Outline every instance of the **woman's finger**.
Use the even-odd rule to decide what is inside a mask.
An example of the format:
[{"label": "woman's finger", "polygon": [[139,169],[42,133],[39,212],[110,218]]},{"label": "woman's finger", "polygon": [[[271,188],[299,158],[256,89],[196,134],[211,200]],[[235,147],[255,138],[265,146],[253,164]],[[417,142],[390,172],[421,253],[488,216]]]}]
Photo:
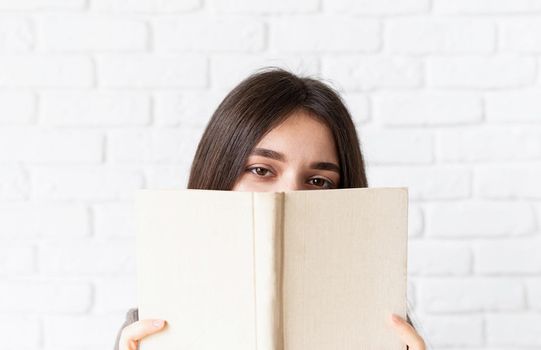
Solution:
[{"label": "woman's finger", "polygon": [[123,329],[119,341],[119,350],[136,350],[138,341],[149,335],[157,332],[163,329],[165,325],[165,321],[158,319],[147,319],[143,320],[140,320],[130,324]]},{"label": "woman's finger", "polygon": [[409,348],[409,350],[425,350],[426,346],[424,340],[410,324],[405,320],[398,315],[392,314],[391,317],[391,323],[393,327],[397,332],[400,338]]}]

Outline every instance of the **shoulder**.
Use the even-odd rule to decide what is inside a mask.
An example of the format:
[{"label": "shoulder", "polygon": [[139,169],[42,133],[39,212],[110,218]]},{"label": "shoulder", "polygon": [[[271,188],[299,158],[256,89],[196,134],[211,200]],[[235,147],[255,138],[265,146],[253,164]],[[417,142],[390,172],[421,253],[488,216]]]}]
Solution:
[{"label": "shoulder", "polygon": [[128,323],[132,323],[136,321],[138,321],[138,308],[131,308],[127,311],[126,316],[126,322]]},{"label": "shoulder", "polygon": [[127,312],[125,316],[125,320],[123,324],[122,324],[117,332],[116,338],[115,341],[114,350],[118,350],[119,348],[119,343],[122,331],[125,327],[137,321],[138,321],[138,308],[130,308]]}]

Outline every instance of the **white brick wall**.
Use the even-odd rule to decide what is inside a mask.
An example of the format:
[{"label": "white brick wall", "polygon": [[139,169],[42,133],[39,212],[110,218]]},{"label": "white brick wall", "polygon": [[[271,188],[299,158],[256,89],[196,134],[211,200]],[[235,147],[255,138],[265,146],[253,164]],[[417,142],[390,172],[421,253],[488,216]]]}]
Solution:
[{"label": "white brick wall", "polygon": [[252,71],[268,64],[286,67],[298,73],[319,76],[340,91],[352,113],[364,148],[370,186],[408,186],[410,190],[409,299],[412,316],[430,349],[517,350],[541,348],[541,54],[541,0],[240,0],[0,0],[0,337],[3,349],[47,350],[111,348],[127,309],[135,306],[134,228],[130,218],[133,190],[144,187],[185,187],[192,157],[205,124],[225,94]]}]

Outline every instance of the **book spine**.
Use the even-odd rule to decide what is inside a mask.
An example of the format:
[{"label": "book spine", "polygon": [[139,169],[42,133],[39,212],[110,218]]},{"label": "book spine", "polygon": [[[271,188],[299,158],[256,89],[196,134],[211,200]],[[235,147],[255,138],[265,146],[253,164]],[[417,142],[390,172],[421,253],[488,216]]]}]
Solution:
[{"label": "book spine", "polygon": [[254,267],[255,328],[256,334],[256,350],[283,350],[282,298],[283,228],[283,192],[253,192],[253,201]]}]

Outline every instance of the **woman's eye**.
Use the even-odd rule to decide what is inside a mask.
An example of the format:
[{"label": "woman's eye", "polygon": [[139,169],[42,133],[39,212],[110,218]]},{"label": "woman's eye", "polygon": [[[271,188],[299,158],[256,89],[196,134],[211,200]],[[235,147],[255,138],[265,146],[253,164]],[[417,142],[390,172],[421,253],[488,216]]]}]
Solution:
[{"label": "woman's eye", "polygon": [[[308,181],[312,181],[317,180],[317,183],[315,185],[318,187],[327,188],[325,189],[331,188],[333,184],[329,181],[325,179],[319,178],[314,178]],[[324,184],[324,186],[318,185],[318,183],[320,184]],[[325,184],[326,182],[326,186]]]},{"label": "woman's eye", "polygon": [[263,167],[251,167],[253,168],[248,168],[247,171],[249,171],[254,174],[260,176],[265,176],[266,173],[270,170]]},{"label": "woman's eye", "polygon": [[[313,178],[309,180],[311,184],[321,188],[328,189],[332,188],[334,184],[330,181],[322,178]],[[248,168],[245,170],[257,176],[262,177],[268,177],[267,174],[272,173],[271,170],[268,169],[264,167],[259,166],[255,166],[255,167]]]}]

